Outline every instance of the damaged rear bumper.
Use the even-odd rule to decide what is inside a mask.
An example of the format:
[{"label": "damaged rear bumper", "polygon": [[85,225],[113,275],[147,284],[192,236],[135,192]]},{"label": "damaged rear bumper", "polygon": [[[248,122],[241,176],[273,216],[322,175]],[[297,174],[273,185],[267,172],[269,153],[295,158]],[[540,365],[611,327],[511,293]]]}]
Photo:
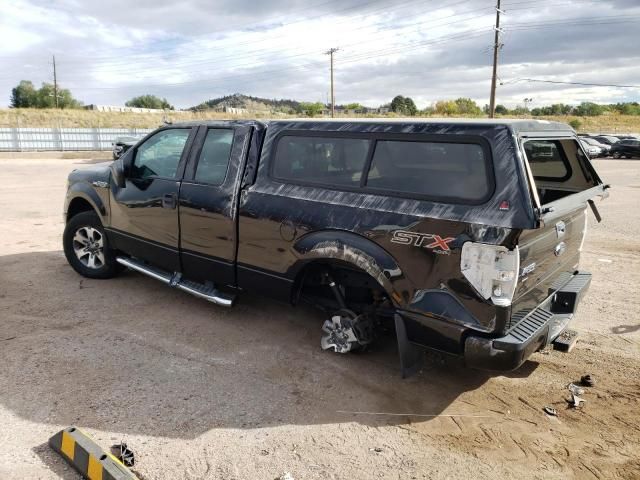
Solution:
[{"label": "damaged rear bumper", "polygon": [[569,281],[551,295],[535,309],[530,312],[514,327],[505,336],[498,338],[490,338],[473,335],[466,337],[464,347],[464,358],[467,366],[480,369],[506,371],[516,369],[533,353],[539,350],[555,339],[567,326],[573,317],[579,302],[588,289],[591,279],[591,274],[586,272],[576,272]]}]

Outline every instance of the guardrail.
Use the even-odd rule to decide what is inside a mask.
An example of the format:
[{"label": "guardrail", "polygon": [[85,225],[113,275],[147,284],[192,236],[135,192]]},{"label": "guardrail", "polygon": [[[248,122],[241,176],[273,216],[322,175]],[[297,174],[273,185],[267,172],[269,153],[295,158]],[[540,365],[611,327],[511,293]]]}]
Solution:
[{"label": "guardrail", "polygon": [[152,129],[100,128],[26,128],[10,127],[8,128],[0,128],[0,151],[83,151],[110,150],[116,137],[123,136],[137,136],[141,137],[152,131]]}]

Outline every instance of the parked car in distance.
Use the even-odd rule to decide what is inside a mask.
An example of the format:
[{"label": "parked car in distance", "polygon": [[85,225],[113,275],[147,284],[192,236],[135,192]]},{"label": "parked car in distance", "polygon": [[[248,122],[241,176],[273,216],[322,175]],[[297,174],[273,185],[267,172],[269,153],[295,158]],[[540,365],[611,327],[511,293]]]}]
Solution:
[{"label": "parked car in distance", "polygon": [[592,158],[596,158],[601,156],[603,152],[603,149],[599,147],[592,145],[586,141],[586,139],[578,137],[581,144],[591,159]]},{"label": "parked car in distance", "polygon": [[617,138],[612,136],[604,135],[594,135],[590,137],[593,138],[599,142],[605,144],[612,145],[618,142],[620,140]]},{"label": "parked car in distance", "polygon": [[119,136],[114,139],[112,152],[114,160],[118,159],[123,154],[130,148],[136,144],[140,139],[139,137],[131,136]]},{"label": "parked car in distance", "polygon": [[601,153],[600,156],[603,157],[608,156],[611,148],[611,145],[606,144],[598,142],[596,139],[589,137],[581,137],[580,139],[584,142],[592,146],[593,146],[597,147],[601,149]]},{"label": "parked car in distance", "polygon": [[569,125],[554,122],[526,120],[323,119],[259,121],[200,121],[167,125],[147,135],[115,162],[78,169],[69,175],[65,207],[64,253],[71,267],[88,278],[112,278],[126,267],[218,305],[230,307],[238,295],[250,292],[294,304],[303,302],[321,309],[325,318],[318,328],[319,346],[342,354],[372,343],[377,333],[395,329],[403,374],[417,372],[426,347],[461,359],[470,367],[492,370],[511,370],[564,333],[590,283],[591,274],[578,268],[590,210],[600,219],[593,199],[609,194]]},{"label": "parked car in distance", "polygon": [[621,140],[612,146],[610,153],[614,158],[627,158],[640,157],[640,140],[625,139]]}]

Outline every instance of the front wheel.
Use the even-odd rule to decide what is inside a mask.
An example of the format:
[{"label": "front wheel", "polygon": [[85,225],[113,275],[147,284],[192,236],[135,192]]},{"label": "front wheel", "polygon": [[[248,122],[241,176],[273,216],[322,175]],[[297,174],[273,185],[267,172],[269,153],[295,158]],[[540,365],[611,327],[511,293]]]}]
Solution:
[{"label": "front wheel", "polygon": [[614,152],[612,155],[614,159],[620,159],[621,157],[621,156],[620,152]]},{"label": "front wheel", "polygon": [[119,265],[116,261],[114,252],[110,248],[101,222],[97,214],[92,212],[81,212],[70,219],[66,225],[63,236],[63,244],[65,256],[73,269],[81,275],[89,278],[100,279],[112,278],[119,272]]}]

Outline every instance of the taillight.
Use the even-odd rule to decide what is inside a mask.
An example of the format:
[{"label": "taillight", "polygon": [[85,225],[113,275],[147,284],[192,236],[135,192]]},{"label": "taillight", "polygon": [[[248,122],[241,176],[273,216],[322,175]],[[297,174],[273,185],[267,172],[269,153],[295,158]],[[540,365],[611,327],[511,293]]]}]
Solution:
[{"label": "taillight", "polygon": [[462,246],[461,263],[461,270],[466,278],[482,298],[491,300],[497,306],[507,306],[511,305],[518,279],[520,261],[518,247],[511,251],[505,247],[471,242],[467,242]]}]

